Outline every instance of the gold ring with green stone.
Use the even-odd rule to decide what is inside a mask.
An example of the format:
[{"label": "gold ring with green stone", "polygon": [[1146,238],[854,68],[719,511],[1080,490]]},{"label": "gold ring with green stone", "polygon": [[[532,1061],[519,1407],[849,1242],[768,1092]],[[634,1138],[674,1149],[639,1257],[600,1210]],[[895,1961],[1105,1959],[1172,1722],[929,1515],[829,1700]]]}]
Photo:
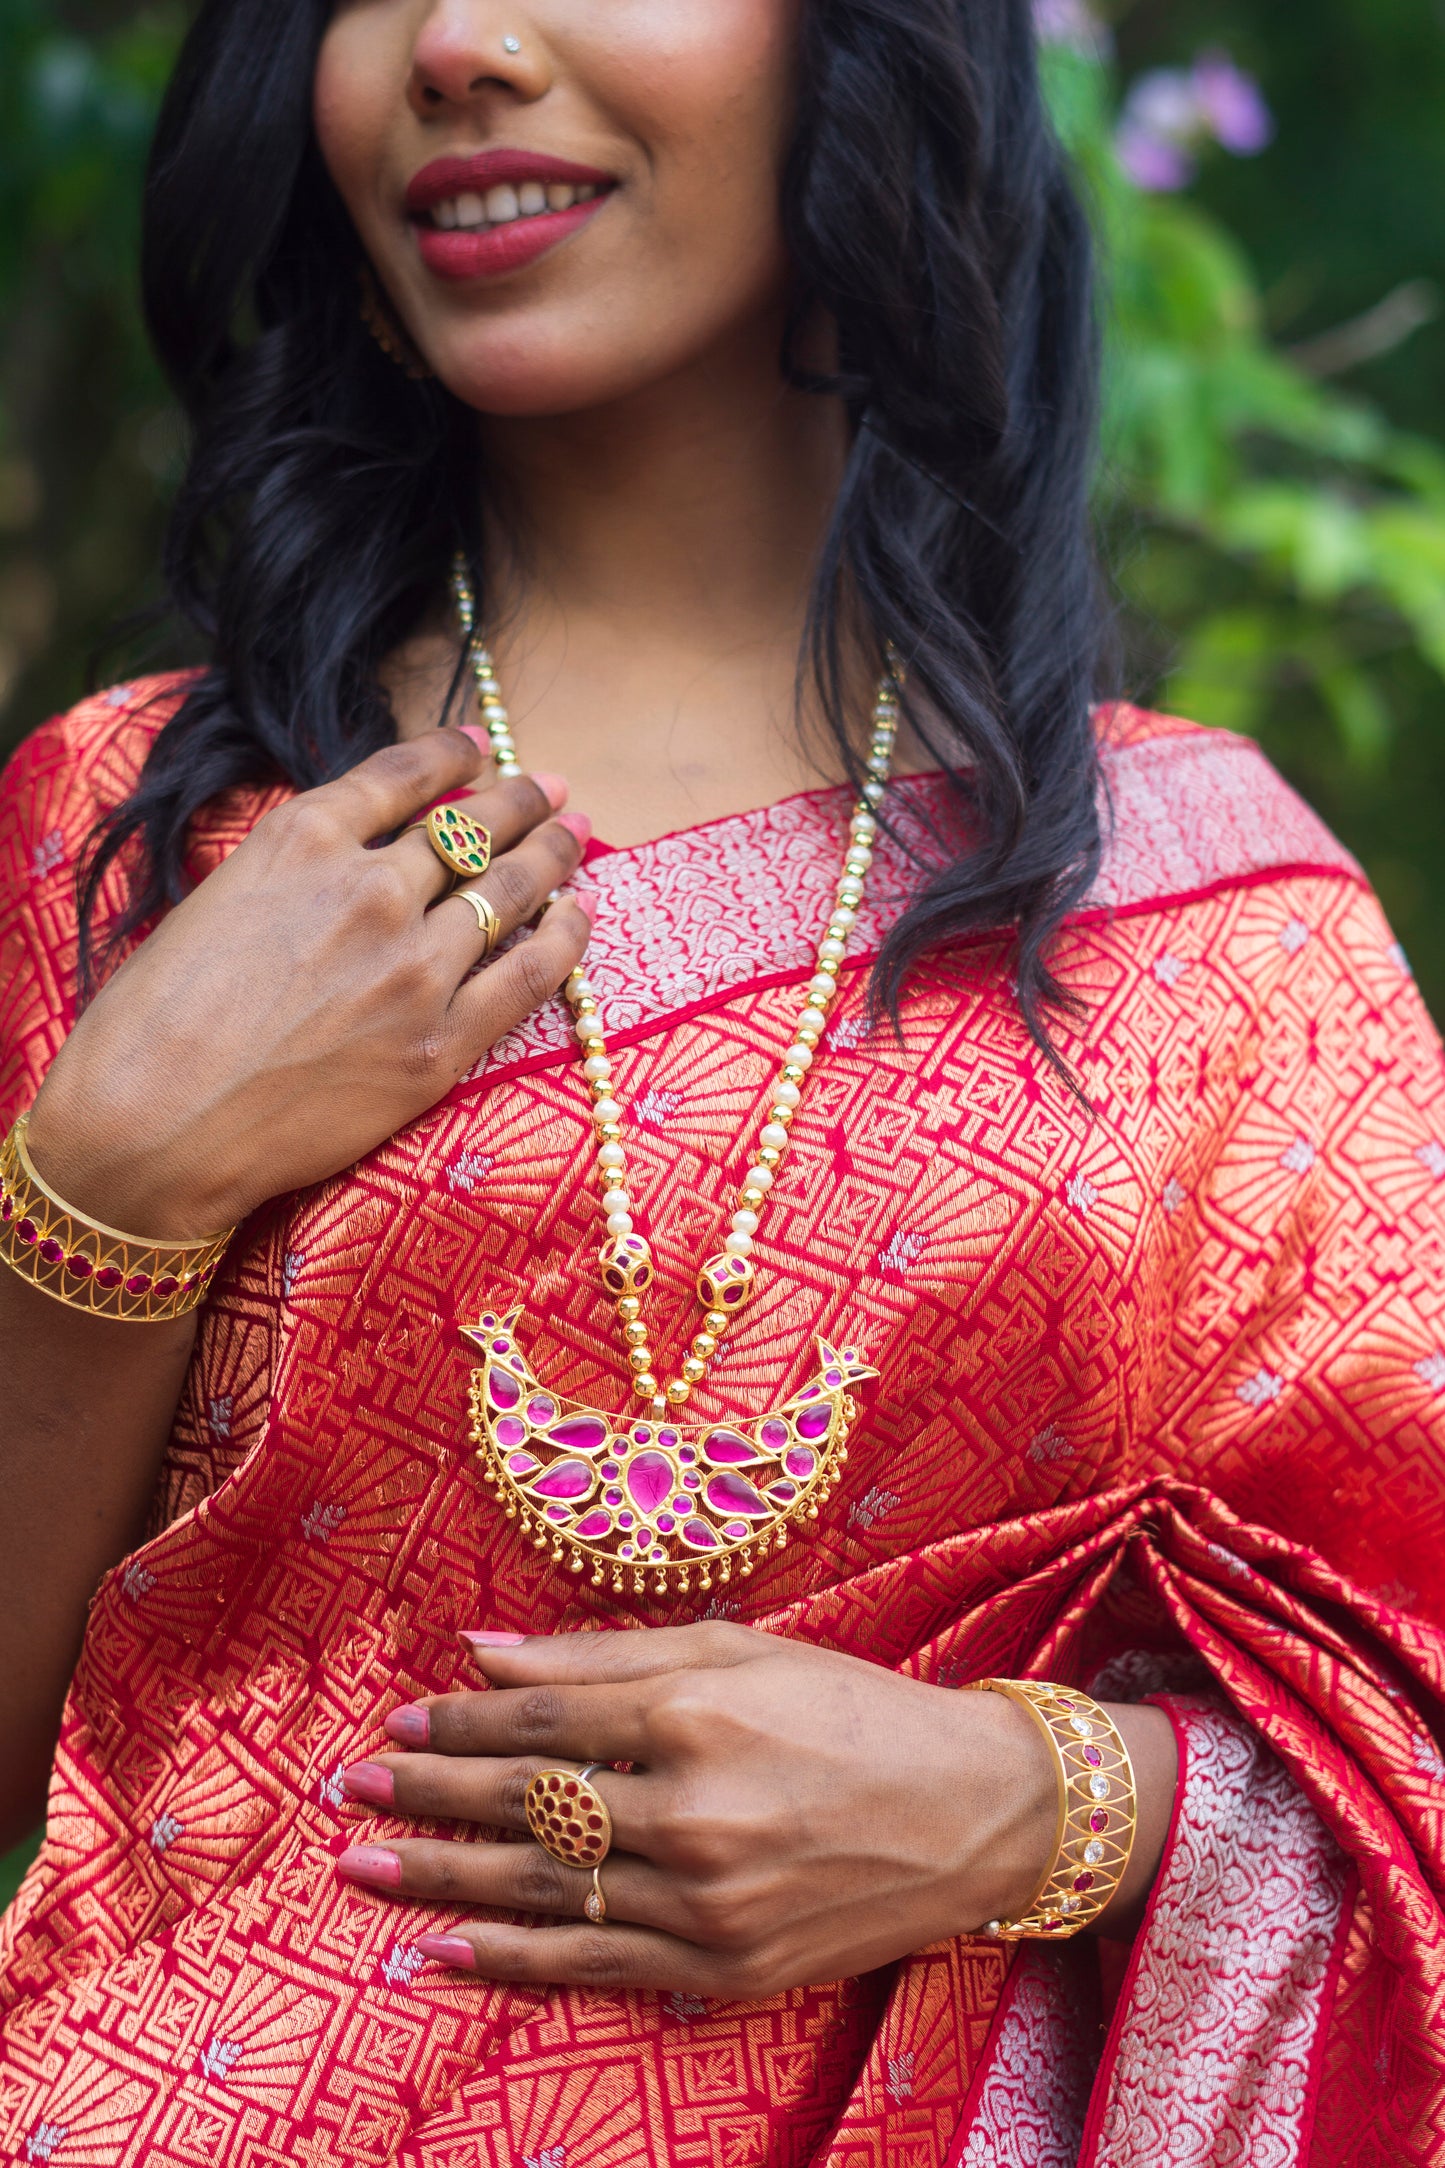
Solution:
[{"label": "gold ring with green stone", "polygon": [[459,883],[475,878],[486,871],[491,859],[491,839],[489,830],[454,805],[444,804],[432,809],[425,819],[426,834],[433,851]]}]

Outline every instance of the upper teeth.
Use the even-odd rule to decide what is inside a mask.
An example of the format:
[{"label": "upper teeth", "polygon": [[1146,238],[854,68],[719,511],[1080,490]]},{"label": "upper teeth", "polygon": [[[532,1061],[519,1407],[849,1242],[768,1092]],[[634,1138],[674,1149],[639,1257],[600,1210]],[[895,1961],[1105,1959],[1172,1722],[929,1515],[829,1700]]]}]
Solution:
[{"label": "upper teeth", "polygon": [[597,196],[596,184],[547,183],[533,180],[520,183],[517,187],[500,183],[484,193],[466,192],[434,204],[430,213],[434,225],[444,230],[481,227],[566,209]]}]

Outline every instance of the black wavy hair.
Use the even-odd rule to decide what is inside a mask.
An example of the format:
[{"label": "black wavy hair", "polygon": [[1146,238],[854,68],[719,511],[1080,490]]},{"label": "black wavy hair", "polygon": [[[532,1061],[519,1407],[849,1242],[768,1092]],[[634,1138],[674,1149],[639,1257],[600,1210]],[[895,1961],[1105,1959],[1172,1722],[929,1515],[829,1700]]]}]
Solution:
[{"label": "black wavy hair", "polygon": [[[853,781],[861,780],[865,721],[843,700],[847,641],[858,634],[897,651],[921,702],[914,717],[969,820],[970,845],[923,887],[888,934],[874,992],[893,1011],[911,965],[968,928],[1015,927],[1018,1000],[1031,1033],[1047,1049],[1044,1010],[1069,1000],[1048,966],[1049,936],[1090,885],[1101,849],[1092,721],[1103,621],[1087,511],[1097,406],[1090,234],[1040,98],[1030,0],[806,0],[798,114],[782,187],[796,291],[782,367],[796,381],[845,398],[854,429],[845,474],[817,568],[804,657]],[[333,777],[390,740],[395,728],[377,665],[435,604],[458,542],[475,552],[482,487],[469,413],[434,381],[412,381],[371,339],[358,312],[359,244],[319,156],[311,126],[311,80],[330,0],[203,0],[164,101],[147,176],[143,236],[143,295],[153,343],[191,423],[192,455],[170,519],[164,568],[173,608],[200,634],[210,661],[155,741],[135,789],[98,831],[82,898],[87,929],[103,873],[120,852],[131,873],[128,908],[108,933],[112,949],[183,892],[186,827],[201,806],[230,787],[284,779],[302,789]],[[809,378],[791,358],[796,332],[821,303],[838,324],[839,375]]]}]

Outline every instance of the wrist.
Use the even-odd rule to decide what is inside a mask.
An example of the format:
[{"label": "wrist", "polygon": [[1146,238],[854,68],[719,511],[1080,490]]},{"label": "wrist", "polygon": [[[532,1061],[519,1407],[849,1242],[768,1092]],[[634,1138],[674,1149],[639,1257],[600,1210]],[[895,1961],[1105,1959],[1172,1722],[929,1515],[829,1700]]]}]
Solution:
[{"label": "wrist", "polygon": [[103,1109],[70,1089],[51,1071],[31,1108],[27,1139],[28,1157],[42,1181],[74,1211],[124,1234],[180,1243],[229,1228],[242,1216],[218,1190],[187,1175],[165,1149],[151,1145],[141,1122],[129,1123],[122,1108]]}]

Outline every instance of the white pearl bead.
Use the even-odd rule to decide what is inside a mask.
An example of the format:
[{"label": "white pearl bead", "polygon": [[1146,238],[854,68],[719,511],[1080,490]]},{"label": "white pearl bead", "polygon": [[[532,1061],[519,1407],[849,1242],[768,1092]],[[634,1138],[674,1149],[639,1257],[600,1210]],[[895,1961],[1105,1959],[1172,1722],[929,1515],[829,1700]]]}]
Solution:
[{"label": "white pearl bead", "polygon": [[788,1131],[782,1124],[770,1122],[761,1129],[759,1143],[763,1148],[781,1151],[786,1148],[788,1141]]},{"label": "white pearl bead", "polygon": [[821,1003],[832,998],[837,993],[837,979],[830,974],[819,972],[809,983],[809,992]]},{"label": "white pearl bead", "polygon": [[800,1042],[790,1048],[784,1058],[784,1065],[791,1065],[804,1069],[808,1068],[813,1060],[813,1050]]},{"label": "white pearl bead", "polygon": [[499,758],[497,762],[498,774],[505,778],[519,777],[523,772],[521,766],[513,759],[503,760]]},{"label": "white pearl bead", "polygon": [[762,1166],[755,1166],[749,1169],[744,1179],[743,1187],[766,1191],[773,1186],[774,1178],[772,1170]]},{"label": "white pearl bead", "polygon": [[606,1142],[599,1149],[597,1155],[599,1165],[604,1168],[618,1168],[625,1165],[625,1153],[619,1144],[612,1142]]},{"label": "white pearl bead", "polygon": [[838,896],[844,906],[855,905],[861,900],[863,891],[861,880],[852,876],[847,876],[839,883]]},{"label": "white pearl bead", "polygon": [[582,1064],[584,1075],[591,1081],[610,1081],[612,1074],[611,1063],[604,1056],[591,1056]]},{"label": "white pearl bead", "polygon": [[574,1033],[578,1040],[584,1042],[589,1038],[602,1036],[602,1022],[599,1012],[576,1018]]},{"label": "white pearl bead", "polygon": [[741,1232],[735,1232],[728,1235],[724,1243],[724,1250],[730,1254],[745,1257],[751,1253],[753,1246],[752,1235]]},{"label": "white pearl bead", "polygon": [[877,835],[877,823],[870,814],[855,814],[850,823],[850,834],[858,840],[870,841]]},{"label": "white pearl bead", "polygon": [[593,1106],[593,1118],[599,1122],[614,1122],[620,1120],[622,1111],[620,1105],[610,1097],[596,1099]]},{"label": "white pearl bead", "polygon": [[597,989],[585,976],[572,982],[572,992],[574,999],[579,1000],[583,999],[596,998]]},{"label": "white pearl bead", "polygon": [[736,1233],[750,1236],[755,1233],[758,1225],[758,1216],[752,1210],[744,1208],[736,1211],[731,1215],[730,1224],[732,1230]]},{"label": "white pearl bead", "polygon": [[610,1188],[604,1195],[602,1201],[604,1213],[608,1215],[615,1213],[626,1213],[631,1210],[632,1202],[629,1192],[623,1188]]},{"label": "white pearl bead", "polygon": [[798,1086],[788,1081],[783,1081],[776,1086],[774,1096],[776,1102],[786,1107],[795,1108],[801,1101],[801,1092]]},{"label": "white pearl bead", "polygon": [[852,906],[846,903],[835,906],[832,916],[832,922],[850,930],[856,919],[856,913]]},{"label": "white pearl bead", "polygon": [[846,953],[845,944],[840,940],[829,938],[820,943],[819,956],[823,961],[842,961]]},{"label": "white pearl bead", "polygon": [[611,1237],[619,1237],[632,1232],[634,1223],[630,1214],[625,1211],[615,1211],[608,1215],[605,1223],[607,1232]]},{"label": "white pearl bead", "polygon": [[796,1027],[799,1032],[810,1031],[820,1036],[826,1027],[826,1017],[822,1011],[811,1006],[800,1014]]}]

